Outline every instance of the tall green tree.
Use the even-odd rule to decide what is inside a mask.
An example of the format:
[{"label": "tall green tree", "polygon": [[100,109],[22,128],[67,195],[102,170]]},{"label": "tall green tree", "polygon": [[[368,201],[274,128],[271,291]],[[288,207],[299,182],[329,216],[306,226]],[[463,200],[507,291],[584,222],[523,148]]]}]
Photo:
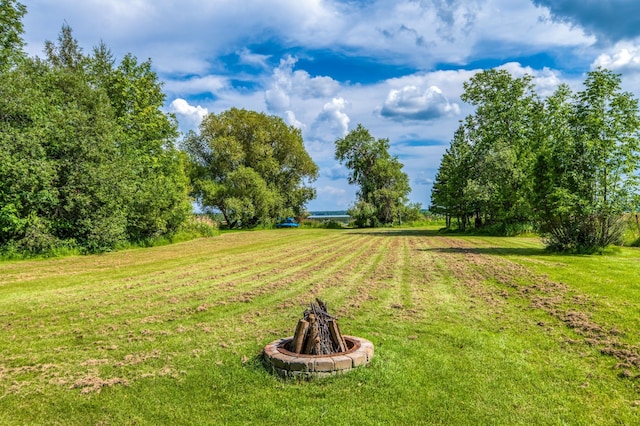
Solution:
[{"label": "tall green tree", "polygon": [[191,132],[182,144],[191,161],[192,178],[195,196],[205,208],[221,211],[230,227],[241,226],[254,226],[260,223],[270,223],[281,217],[301,215],[307,202],[315,197],[315,190],[308,185],[317,178],[318,168],[306,151],[300,130],[286,124],[278,117],[241,109],[233,108],[219,114],[209,114],[201,124],[198,133]]},{"label": "tall green tree", "polygon": [[47,42],[46,47],[48,70],[46,77],[41,86],[48,105],[45,119],[49,122],[42,140],[47,152],[47,157],[56,171],[57,204],[53,212],[47,212],[55,237],[64,241],[74,241],[91,251],[101,251],[108,250],[127,240],[126,210],[132,196],[128,184],[132,179],[129,160],[120,154],[117,142],[124,137],[123,129],[118,126],[106,92],[90,85],[86,69],[90,59],[84,55],[69,26],[65,24],[62,28],[57,43]]},{"label": "tall green tree", "polygon": [[22,37],[24,30],[22,19],[26,13],[26,7],[22,4],[15,0],[0,0],[0,72],[14,65],[18,59],[24,56],[22,49],[25,46]]},{"label": "tall green tree", "polygon": [[41,74],[47,72],[46,67],[26,61],[22,61],[19,65],[11,69],[2,71],[0,81],[0,249],[11,244],[14,250],[38,251],[50,249],[55,240],[48,231],[50,221],[43,219],[46,211],[50,211],[57,205],[56,172],[54,165],[49,160],[43,138],[46,133],[44,116],[48,107],[47,100],[42,94],[38,82],[42,80]]},{"label": "tall green tree", "polygon": [[133,195],[127,210],[127,231],[131,239],[142,240],[161,235],[174,233],[190,214],[192,209],[188,196],[189,184],[185,169],[186,162],[175,145],[179,133],[175,117],[162,111],[166,97],[162,90],[162,85],[152,67],[151,60],[139,63],[135,56],[127,54],[117,66],[110,51],[104,44],[100,44],[89,59],[88,72],[91,83],[106,93],[114,113],[115,118],[123,133],[118,143],[120,154],[129,160],[132,177],[129,183]]},{"label": "tall green tree", "polygon": [[349,214],[355,218],[357,226],[374,226],[390,224],[400,219],[408,201],[408,195],[411,190],[408,177],[402,170],[403,166],[395,156],[391,156],[389,152],[390,145],[388,139],[375,139],[364,126],[358,124],[357,128],[348,133],[345,137],[335,141],[335,158],[346,166],[350,170],[349,183],[358,185],[357,200],[354,206],[350,209]]},{"label": "tall green tree", "polygon": [[638,172],[640,165],[640,120],[638,112],[638,102],[629,92],[622,92],[620,76],[608,70],[598,69],[587,74],[584,90],[574,95],[569,105],[569,90],[563,86],[547,103],[548,119],[550,129],[543,154],[539,158],[536,173],[537,188],[548,197],[548,201],[540,203],[538,218],[551,248],[562,250],[573,250],[590,252],[620,242],[623,229],[622,216],[625,211],[635,210],[634,202],[639,191]]},{"label": "tall green tree", "polygon": [[473,148],[475,184],[478,191],[483,195],[482,214],[486,222],[505,226],[522,222],[529,222],[532,214],[531,200],[533,187],[532,172],[535,162],[535,153],[540,142],[539,125],[541,104],[534,90],[531,76],[527,75],[520,78],[513,78],[507,71],[493,69],[480,72],[464,83],[464,92],[461,99],[475,106],[477,111],[465,120],[466,131]]},{"label": "tall green tree", "polygon": [[461,125],[456,131],[450,146],[443,155],[432,189],[430,210],[434,213],[444,215],[446,219],[446,226],[451,227],[451,219],[456,218],[458,228],[465,231],[470,219],[474,213],[479,214],[477,206],[481,201],[473,191],[473,165],[472,148],[466,136],[465,126]]},{"label": "tall green tree", "polygon": [[175,120],[161,112],[164,98],[159,83],[148,62],[140,64],[129,54],[117,68],[106,46],[101,45],[92,56],[84,55],[70,28],[64,24],[57,43],[47,42],[45,60],[26,58],[1,71],[0,100],[0,249],[34,253],[45,252],[60,246],[80,247],[91,252],[109,250],[123,242],[173,234],[191,211],[184,157],[173,145],[177,135]]}]

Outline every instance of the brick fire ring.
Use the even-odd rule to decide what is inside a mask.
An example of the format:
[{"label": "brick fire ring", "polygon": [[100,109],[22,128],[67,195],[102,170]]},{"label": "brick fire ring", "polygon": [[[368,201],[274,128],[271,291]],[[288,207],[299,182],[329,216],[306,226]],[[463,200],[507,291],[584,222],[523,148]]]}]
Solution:
[{"label": "brick fire ring", "polygon": [[357,367],[369,364],[374,355],[374,344],[365,338],[344,335],[344,338],[348,347],[348,351],[327,355],[314,355],[298,354],[285,349],[286,345],[293,340],[293,337],[278,339],[266,345],[263,351],[264,361],[267,368],[282,377],[300,377],[304,378],[325,377],[345,373]]}]

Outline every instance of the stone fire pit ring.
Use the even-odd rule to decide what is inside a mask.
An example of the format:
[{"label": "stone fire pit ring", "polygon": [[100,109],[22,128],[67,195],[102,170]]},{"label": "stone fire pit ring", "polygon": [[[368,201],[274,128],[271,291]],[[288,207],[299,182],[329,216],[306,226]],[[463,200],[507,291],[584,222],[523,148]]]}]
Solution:
[{"label": "stone fire pit ring", "polygon": [[266,367],[281,377],[300,377],[304,378],[325,377],[345,373],[353,369],[370,363],[374,355],[374,344],[365,338],[344,335],[348,351],[326,355],[316,355],[298,354],[285,349],[288,343],[293,340],[293,337],[278,339],[265,346],[263,353]]}]

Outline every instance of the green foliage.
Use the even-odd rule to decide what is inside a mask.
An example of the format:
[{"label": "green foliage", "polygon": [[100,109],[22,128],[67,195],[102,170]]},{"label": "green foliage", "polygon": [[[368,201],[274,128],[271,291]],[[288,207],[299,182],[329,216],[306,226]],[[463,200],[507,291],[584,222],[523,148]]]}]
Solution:
[{"label": "green foliage", "polygon": [[547,120],[551,123],[544,146],[538,158],[535,179],[539,207],[538,218],[541,229],[547,239],[547,246],[554,250],[588,252],[598,251],[610,245],[622,243],[624,231],[623,213],[636,207],[635,200],[639,190],[637,172],[640,166],[640,156],[638,102],[628,93],[620,92],[620,77],[609,71],[599,69],[589,73],[583,91],[572,96],[565,86],[547,101]]},{"label": "green foliage", "polygon": [[159,83],[148,62],[139,65],[129,54],[117,69],[104,44],[96,49],[94,56],[84,56],[69,27],[64,24],[57,43],[46,42],[46,61],[26,58],[8,69],[0,70],[0,232],[0,244],[7,253],[15,251],[33,255],[77,248],[90,252],[107,251],[132,241],[174,234],[189,216],[191,207],[188,197],[188,180],[184,171],[184,157],[172,146],[177,134],[176,122],[161,111],[164,98]]},{"label": "green foliage", "polygon": [[477,107],[476,113],[466,119],[464,127],[472,147],[472,175],[468,183],[473,201],[477,204],[476,209],[477,217],[482,218],[484,223],[498,223],[509,224],[527,221],[531,216],[532,167],[538,141],[537,131],[539,102],[535,93],[531,76],[513,78],[506,70],[494,70],[480,72],[464,85],[465,91],[460,98]]},{"label": "green foliage", "polygon": [[[176,246],[156,247],[88,257],[0,263],[0,360],[0,422],[3,426],[51,424],[195,424],[199,425],[274,424],[327,424],[575,425],[639,424],[637,366],[632,363],[638,353],[640,319],[637,315],[640,293],[637,283],[638,249],[622,248],[619,255],[591,257],[547,254],[537,238],[440,237],[431,229],[327,230],[305,229],[291,233],[270,231],[230,233],[219,239],[200,239]],[[339,376],[309,381],[285,380],[272,376],[260,363],[260,352],[267,343],[292,334],[305,306],[314,295],[328,302],[344,333],[370,339],[376,347],[371,364]]]},{"label": "green foliage", "polygon": [[457,219],[457,227],[462,230],[466,230],[470,218],[474,213],[481,214],[479,209],[481,202],[486,201],[479,192],[473,190],[478,187],[473,179],[473,157],[471,145],[465,133],[465,127],[461,126],[456,132],[450,147],[445,151],[433,185],[430,210],[434,213],[443,215],[446,219],[446,226],[451,227],[452,218]]},{"label": "green foliage", "polygon": [[315,197],[315,191],[307,185],[317,178],[318,168],[306,152],[300,130],[287,125],[278,117],[247,110],[234,108],[217,115],[212,113],[204,119],[198,133],[190,133],[182,144],[190,160],[190,168],[193,185],[193,193],[203,207],[209,211],[220,211],[229,227],[252,227],[274,223],[279,217],[299,216],[303,213],[305,204]]},{"label": "green foliage", "polygon": [[531,77],[513,78],[507,71],[494,69],[481,72],[464,84],[465,91],[461,98],[477,107],[475,114],[467,117],[455,133],[450,147],[444,154],[433,188],[431,210],[446,217],[446,227],[452,227],[452,219],[456,220],[456,227],[464,232],[473,222],[475,228],[490,226],[495,229],[506,229],[514,224],[530,222],[533,209],[531,198],[533,190],[531,176],[535,158],[534,154],[538,142],[539,102],[534,92]]},{"label": "green foliage", "polygon": [[422,210],[422,207],[420,203],[410,203],[403,206],[401,210],[401,220],[402,224],[409,223],[418,223],[425,222],[426,218]]},{"label": "green foliage", "polygon": [[24,43],[22,36],[24,30],[22,19],[26,13],[26,7],[22,4],[15,0],[2,0],[0,3],[0,72],[9,68],[25,55],[22,50]]},{"label": "green foliage", "polygon": [[191,214],[187,220],[180,225],[176,232],[169,234],[149,237],[145,239],[140,239],[120,245],[118,248],[123,248],[158,247],[166,245],[189,241],[199,238],[204,238],[213,237],[219,235],[218,224],[205,215],[195,215]]},{"label": "green foliage", "polygon": [[624,219],[625,223],[624,242],[625,245],[640,247],[640,214],[635,213],[625,215]]},{"label": "green foliage", "polygon": [[402,170],[403,166],[397,158],[389,154],[390,145],[388,139],[376,139],[360,124],[343,138],[335,141],[335,158],[344,164],[350,170],[349,183],[358,185],[357,202],[348,210],[348,214],[354,218],[356,226],[363,227],[372,227],[391,224],[396,221],[401,221],[403,211],[407,209],[406,205],[410,189],[408,177]]},{"label": "green foliage", "polygon": [[458,129],[450,146],[443,156],[433,189],[431,211],[445,216],[449,229],[455,218],[458,230],[467,230],[473,217],[475,228],[484,227],[484,233],[507,235],[530,231],[534,222],[545,237],[549,248],[554,250],[592,252],[622,241],[624,227],[621,219],[625,211],[634,211],[638,205],[638,172],[640,157],[638,104],[631,94],[620,92],[620,77],[608,71],[600,69],[589,73],[585,82],[585,90],[574,95],[564,84],[551,96],[541,102],[534,91],[530,75],[515,80],[505,71],[490,70],[479,73],[466,84],[462,98],[477,107],[476,113],[465,120]]}]

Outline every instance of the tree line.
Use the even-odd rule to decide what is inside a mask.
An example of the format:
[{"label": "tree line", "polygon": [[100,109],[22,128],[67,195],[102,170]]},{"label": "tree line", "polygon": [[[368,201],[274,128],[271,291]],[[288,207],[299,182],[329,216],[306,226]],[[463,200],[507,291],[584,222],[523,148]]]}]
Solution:
[{"label": "tree line", "polygon": [[29,58],[23,52],[21,17],[27,12],[23,5],[13,1],[2,1],[2,35],[0,56],[3,60],[0,70],[0,241],[4,250],[32,253],[47,252],[61,247],[78,248],[91,252],[108,250],[126,241],[137,241],[175,232],[192,211],[188,196],[189,184],[184,167],[185,158],[172,144],[178,134],[175,120],[161,111],[165,98],[156,74],[152,71],[150,61],[141,62],[129,53],[118,64],[105,44],[98,45],[91,54],[83,54],[68,25],[64,25],[56,42],[45,42],[45,58]]},{"label": "tree line", "polygon": [[621,241],[624,214],[637,211],[639,204],[638,170],[640,158],[638,101],[630,93],[622,91],[620,76],[608,70],[599,68],[588,73],[582,90],[575,93],[564,83],[552,95],[543,98],[537,94],[531,75],[515,78],[504,70],[487,70],[479,73],[465,83],[462,99],[476,107],[476,111],[461,122],[441,160],[431,195],[431,211],[446,216],[447,226],[464,230],[471,228],[489,228],[498,234],[511,234],[533,229],[544,236],[547,246],[554,250],[591,252]]},{"label": "tree line", "polygon": [[[221,213],[228,228],[274,224],[279,218],[303,215],[306,203],[317,195],[312,185],[318,174],[318,168],[304,148],[301,132],[278,117],[235,108],[205,117],[197,132],[192,131],[181,139],[175,117],[163,111],[166,96],[149,60],[142,62],[129,53],[119,62],[103,42],[87,54],[83,52],[68,25],[63,25],[57,41],[44,43],[44,58],[28,57],[24,52],[22,19],[28,10],[16,0],[2,0],[0,4],[0,253],[39,254],[66,248],[86,252],[106,251],[131,242],[137,243],[174,235],[189,224],[195,201],[207,212]],[[402,216],[402,207],[410,190],[407,177],[397,159],[388,154],[388,140],[374,140],[363,127],[359,127],[347,137],[336,142],[338,158],[354,171],[350,182],[362,185],[356,206],[358,223],[363,226],[387,224]],[[352,164],[349,159],[366,152],[367,163]]]}]

